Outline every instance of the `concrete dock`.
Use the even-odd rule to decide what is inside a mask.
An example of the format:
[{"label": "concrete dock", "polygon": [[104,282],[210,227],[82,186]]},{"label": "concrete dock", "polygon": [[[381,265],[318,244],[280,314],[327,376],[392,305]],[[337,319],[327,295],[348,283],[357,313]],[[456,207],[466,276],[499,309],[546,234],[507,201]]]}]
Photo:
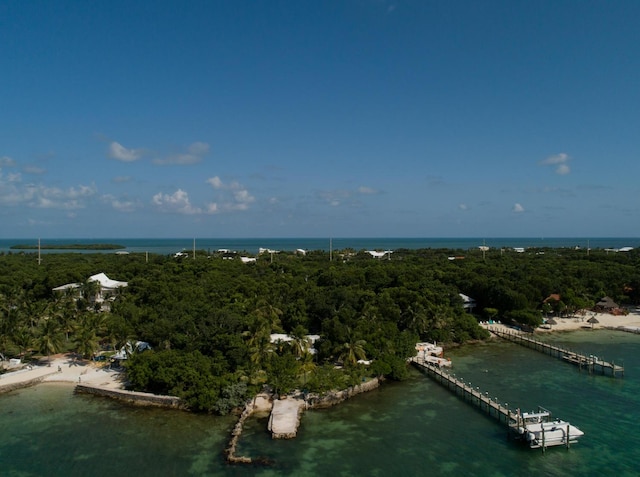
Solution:
[{"label": "concrete dock", "polygon": [[273,401],[273,407],[269,419],[268,430],[271,431],[273,439],[288,439],[296,437],[301,414],[306,407],[304,400],[288,398],[289,399],[281,399]]}]

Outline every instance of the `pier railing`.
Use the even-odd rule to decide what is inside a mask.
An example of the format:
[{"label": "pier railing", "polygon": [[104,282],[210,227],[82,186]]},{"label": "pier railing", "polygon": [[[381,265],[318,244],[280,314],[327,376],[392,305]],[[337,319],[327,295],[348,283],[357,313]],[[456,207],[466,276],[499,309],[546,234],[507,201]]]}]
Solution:
[{"label": "pier railing", "polygon": [[470,382],[466,382],[462,379],[450,374],[439,367],[427,362],[420,358],[414,357],[410,361],[418,367],[426,372],[437,381],[448,389],[485,412],[491,417],[497,418],[499,422],[503,422],[507,425],[517,421],[518,417],[516,412],[510,410],[508,403],[501,404],[496,396],[495,398],[490,397],[488,392],[482,392],[479,387],[472,387]]},{"label": "pier railing", "polygon": [[[502,404],[497,397],[493,398],[486,392],[482,392],[479,387],[473,387],[470,382],[466,382],[462,379],[448,373],[442,368],[419,357],[413,357],[410,361],[416,366],[424,371],[431,377],[467,402],[496,419],[501,423],[504,423],[508,430],[508,436],[513,436],[517,439],[525,439],[521,431],[525,426],[518,408],[514,411],[507,403]],[[567,438],[564,444],[568,449],[573,441]],[[543,441],[541,446],[544,452],[546,445],[544,441],[544,431],[543,434]]]},{"label": "pier railing", "polygon": [[591,373],[598,373],[615,377],[617,376],[624,377],[624,367],[613,362],[609,362],[594,355],[589,356],[547,343],[537,340],[526,334],[515,330],[489,326],[487,330],[502,338],[543,353],[558,358],[575,365],[582,371],[583,369]]}]

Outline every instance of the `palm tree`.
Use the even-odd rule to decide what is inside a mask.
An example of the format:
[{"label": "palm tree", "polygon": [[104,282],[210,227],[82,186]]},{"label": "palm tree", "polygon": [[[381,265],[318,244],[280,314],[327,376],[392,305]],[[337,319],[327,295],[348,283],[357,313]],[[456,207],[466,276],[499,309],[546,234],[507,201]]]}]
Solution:
[{"label": "palm tree", "polygon": [[269,335],[261,334],[255,335],[249,340],[249,345],[250,359],[252,363],[257,369],[261,369],[263,366],[270,358],[273,353],[273,345],[271,342]]},{"label": "palm tree", "polygon": [[21,314],[20,310],[12,298],[4,295],[0,295],[0,352],[6,355],[11,341],[10,339],[17,330],[20,323]]},{"label": "palm tree", "polygon": [[347,340],[342,344],[341,348],[340,359],[346,364],[355,364],[360,359],[366,359],[366,354],[364,348],[366,341],[361,339],[356,338],[349,328],[347,330]]},{"label": "palm tree", "polygon": [[114,314],[109,314],[106,319],[107,331],[106,331],[109,342],[114,350],[118,350],[127,344],[134,335],[130,326],[122,316]]},{"label": "palm tree", "polygon": [[69,343],[69,333],[73,331],[77,314],[77,308],[72,294],[68,291],[60,297],[54,302],[55,315],[58,320],[65,335],[65,341]]},{"label": "palm tree", "polygon": [[80,286],[80,291],[82,296],[87,303],[88,307],[90,305],[95,306],[98,297],[100,292],[100,285],[97,281],[91,280],[85,280]]},{"label": "palm tree", "polygon": [[264,299],[258,300],[258,302],[253,312],[255,316],[262,319],[266,321],[270,329],[274,331],[282,331],[282,326],[280,318],[283,314],[282,310],[278,308],[271,303]]},{"label": "palm tree", "polygon": [[310,345],[309,339],[306,337],[307,331],[302,325],[297,325],[289,335],[292,338],[290,342],[294,356],[299,358],[309,353]]},{"label": "palm tree", "polygon": [[33,334],[30,329],[25,326],[22,326],[13,333],[12,339],[16,346],[18,346],[21,355],[26,355],[27,351],[31,348],[34,342],[34,338]]},{"label": "palm tree", "polygon": [[312,373],[316,369],[316,365],[313,354],[307,351],[303,356],[299,358],[300,368],[300,372],[302,373],[304,386],[306,387],[308,375]]},{"label": "palm tree", "polygon": [[85,313],[80,318],[78,325],[75,331],[75,344],[77,353],[84,357],[91,357],[97,349],[99,344],[99,337],[104,333],[106,328],[105,323],[105,318],[104,314]]},{"label": "palm tree", "polygon": [[421,304],[416,304],[413,306],[410,304],[402,315],[406,328],[422,337],[428,328],[429,320],[426,310]]},{"label": "palm tree", "polygon": [[39,351],[43,353],[46,353],[50,364],[50,355],[53,353],[57,353],[61,348],[62,343],[59,323],[55,320],[51,319],[45,319],[41,321],[39,329],[39,335],[36,340]]},{"label": "palm tree", "polygon": [[76,338],[75,343],[76,352],[83,357],[92,357],[98,347],[99,340],[94,330],[89,327],[81,325],[75,334]]},{"label": "palm tree", "polygon": [[32,330],[34,330],[39,322],[44,319],[45,320],[52,316],[50,303],[45,302],[32,299],[28,299],[24,304],[26,315],[27,313],[30,324]]}]

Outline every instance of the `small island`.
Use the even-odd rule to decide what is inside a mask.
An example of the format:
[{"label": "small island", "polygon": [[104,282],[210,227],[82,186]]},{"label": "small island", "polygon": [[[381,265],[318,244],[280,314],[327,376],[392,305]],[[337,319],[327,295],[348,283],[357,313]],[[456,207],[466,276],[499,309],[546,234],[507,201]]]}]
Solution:
[{"label": "small island", "polygon": [[92,243],[84,244],[73,243],[71,244],[53,244],[45,245],[18,244],[10,247],[10,249],[17,250],[35,250],[39,249],[44,250],[114,250],[125,249],[126,247],[118,244],[98,243],[90,244]]}]

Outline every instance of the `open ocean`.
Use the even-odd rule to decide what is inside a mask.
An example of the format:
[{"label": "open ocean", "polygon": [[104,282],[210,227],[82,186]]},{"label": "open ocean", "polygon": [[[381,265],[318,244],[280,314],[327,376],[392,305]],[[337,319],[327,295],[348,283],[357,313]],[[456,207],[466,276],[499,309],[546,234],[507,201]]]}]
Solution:
[{"label": "open ocean", "polygon": [[581,372],[570,364],[516,344],[498,340],[444,351],[454,364],[453,373],[512,406],[531,411],[541,405],[585,431],[585,436],[569,449],[558,447],[533,451],[507,439],[506,428],[415,369],[407,382],[385,384],[378,390],[366,393],[328,410],[305,412],[297,439],[282,441],[271,440],[265,419],[250,418],[239,444],[239,454],[270,458],[272,466],[226,466],[222,453],[236,419],[165,410],[133,408],[103,398],[74,394],[70,385],[44,384],[0,396],[0,475],[5,476],[224,476],[533,476],[637,476],[640,462],[640,433],[637,426],[640,413],[640,335],[608,330],[587,330],[542,337],[555,343],[587,354],[595,354],[625,366],[624,379]]},{"label": "open ocean", "polygon": [[[214,252],[220,249],[226,249],[257,254],[260,248],[282,251],[293,251],[303,249],[308,251],[319,250],[341,250],[349,248],[356,250],[380,250],[419,249],[424,248],[462,250],[476,249],[483,244],[492,248],[516,247],[529,248],[565,248],[618,249],[624,247],[640,248],[640,238],[469,238],[199,238],[195,237],[195,249]],[[56,239],[41,239],[41,245],[108,243],[121,245],[125,247],[124,251],[132,253],[150,253],[166,255],[182,251],[191,251],[194,246],[194,238],[171,239],[117,238],[93,238],[89,239],[60,238]],[[22,239],[0,239],[0,253],[19,252],[21,250],[10,250],[11,245],[25,244],[37,247],[38,238],[24,238]],[[60,253],[60,250],[48,249],[41,253]],[[113,249],[99,253],[115,253]],[[33,254],[37,250],[27,250]],[[82,252],[65,250],[64,252]]]}]

